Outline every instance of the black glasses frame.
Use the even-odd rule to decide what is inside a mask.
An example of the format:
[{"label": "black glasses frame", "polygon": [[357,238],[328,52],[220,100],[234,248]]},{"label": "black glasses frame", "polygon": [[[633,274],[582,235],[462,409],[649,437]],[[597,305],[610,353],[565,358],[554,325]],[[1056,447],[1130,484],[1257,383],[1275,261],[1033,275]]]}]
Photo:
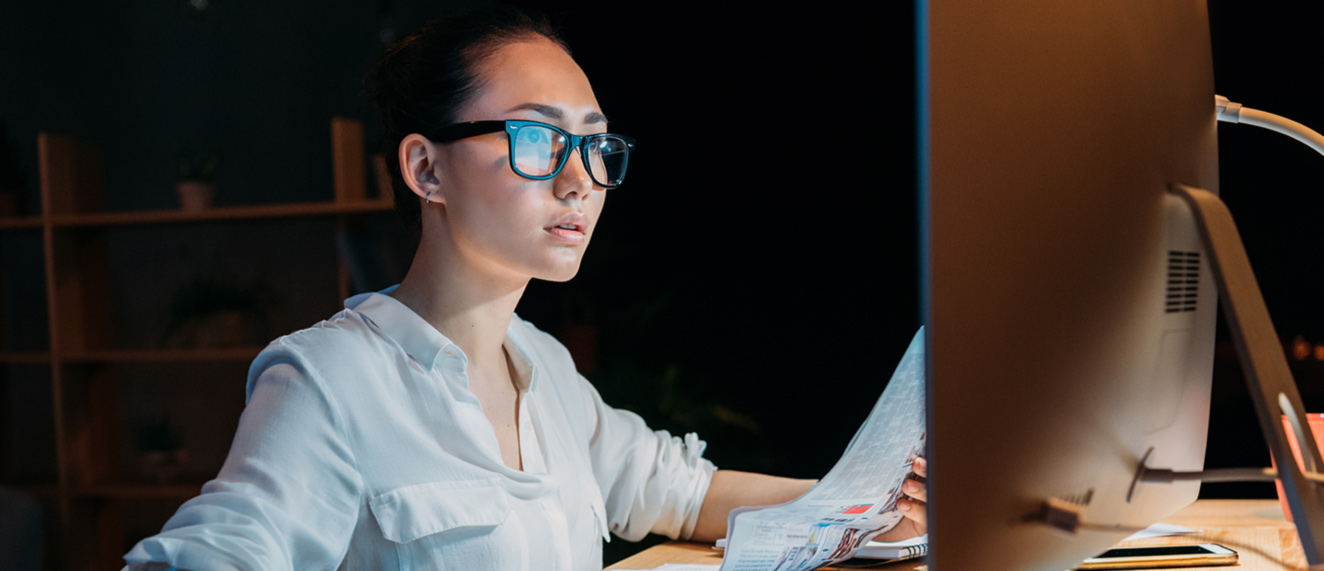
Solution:
[{"label": "black glasses frame", "polygon": [[[628,136],[610,133],[587,135],[576,135],[550,124],[535,121],[521,120],[487,120],[453,124],[434,129],[424,134],[428,139],[438,143],[448,143],[475,136],[505,131],[508,135],[509,147],[508,155],[511,169],[519,176],[533,180],[547,180],[556,177],[562,170],[575,149],[579,150],[586,171],[595,183],[604,188],[616,188],[623,183],[628,166],[629,158],[635,147],[635,140]],[[521,171],[515,164],[515,148],[516,134],[519,128],[534,126],[546,128],[565,136],[569,141],[566,152],[562,154],[557,165],[550,174],[539,176],[530,175]],[[594,174],[588,155],[588,145],[595,141],[610,137],[620,139],[627,144],[626,156],[618,182],[611,184],[598,180]]]}]

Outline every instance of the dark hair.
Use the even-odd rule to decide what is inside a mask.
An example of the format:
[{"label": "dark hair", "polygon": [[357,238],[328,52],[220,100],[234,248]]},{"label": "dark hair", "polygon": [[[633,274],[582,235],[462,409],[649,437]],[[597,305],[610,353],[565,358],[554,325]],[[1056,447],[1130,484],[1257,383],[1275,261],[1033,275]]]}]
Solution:
[{"label": "dark hair", "polygon": [[421,232],[421,210],[418,198],[404,183],[398,158],[398,146],[405,136],[454,123],[461,108],[471,100],[480,86],[478,69],[482,62],[504,45],[540,37],[553,41],[568,53],[568,47],[548,19],[543,15],[508,6],[498,6],[462,12],[430,21],[413,34],[394,44],[369,71],[365,79],[368,97],[376,104],[383,127],[383,150],[391,177],[396,211],[416,240]]}]

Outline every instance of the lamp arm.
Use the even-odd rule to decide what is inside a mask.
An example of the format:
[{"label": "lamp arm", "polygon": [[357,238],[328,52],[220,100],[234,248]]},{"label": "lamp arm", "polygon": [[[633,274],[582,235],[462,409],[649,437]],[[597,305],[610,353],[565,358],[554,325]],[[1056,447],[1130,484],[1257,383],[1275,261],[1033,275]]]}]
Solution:
[{"label": "lamp arm", "polygon": [[[1273,468],[1228,468],[1197,471],[1176,471],[1164,469],[1145,468],[1139,481],[1155,483],[1169,483],[1181,481],[1223,482],[1272,481],[1278,479],[1278,471]],[[1303,476],[1308,480],[1318,483],[1324,483],[1324,474],[1317,472],[1304,471]]]},{"label": "lamp arm", "polygon": [[1274,114],[1245,107],[1222,96],[1215,95],[1216,116],[1219,121],[1247,124],[1279,132],[1300,141],[1320,153],[1324,155],[1324,136],[1302,124]]}]

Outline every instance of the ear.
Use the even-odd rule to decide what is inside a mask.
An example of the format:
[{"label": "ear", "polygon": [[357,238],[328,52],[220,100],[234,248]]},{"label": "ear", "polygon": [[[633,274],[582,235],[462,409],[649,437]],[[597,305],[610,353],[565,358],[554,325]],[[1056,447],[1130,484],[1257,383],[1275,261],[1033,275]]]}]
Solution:
[{"label": "ear", "polygon": [[435,144],[422,135],[416,133],[406,136],[400,143],[398,151],[402,177],[406,185],[418,196],[428,202],[439,203],[444,201],[441,191],[437,171],[439,164],[440,153]]}]

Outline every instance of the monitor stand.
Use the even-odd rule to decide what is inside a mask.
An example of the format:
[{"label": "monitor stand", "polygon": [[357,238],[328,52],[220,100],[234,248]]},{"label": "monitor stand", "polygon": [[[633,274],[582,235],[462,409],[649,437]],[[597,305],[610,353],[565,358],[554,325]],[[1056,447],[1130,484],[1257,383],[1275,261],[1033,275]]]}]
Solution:
[{"label": "monitor stand", "polygon": [[[1270,450],[1278,465],[1278,472],[1310,569],[1324,569],[1324,496],[1319,485],[1307,478],[1305,472],[1318,474],[1324,466],[1319,449],[1303,415],[1305,410],[1285,356],[1230,212],[1218,196],[1206,190],[1175,184],[1170,190],[1186,201],[1192,209],[1206,251],[1251,397]],[[1283,421],[1284,417],[1290,423],[1296,435],[1305,470],[1292,460]]]}]

